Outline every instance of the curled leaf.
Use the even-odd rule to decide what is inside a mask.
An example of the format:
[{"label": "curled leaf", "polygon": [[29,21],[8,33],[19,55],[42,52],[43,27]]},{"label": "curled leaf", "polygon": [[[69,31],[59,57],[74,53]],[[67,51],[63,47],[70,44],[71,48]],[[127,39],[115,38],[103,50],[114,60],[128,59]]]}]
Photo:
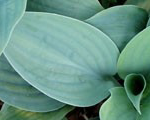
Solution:
[{"label": "curled leaf", "polygon": [[136,109],[139,113],[140,114],[141,114],[140,105],[144,90],[145,90],[146,86],[146,81],[143,75],[133,74],[128,75],[125,79],[125,83],[124,84],[127,95]]},{"label": "curled leaf", "polygon": [[100,119],[103,120],[135,120],[137,115],[136,111],[133,106],[130,100],[129,100],[125,91],[124,88],[120,87],[116,88],[111,89],[111,96],[102,106],[100,110]]}]

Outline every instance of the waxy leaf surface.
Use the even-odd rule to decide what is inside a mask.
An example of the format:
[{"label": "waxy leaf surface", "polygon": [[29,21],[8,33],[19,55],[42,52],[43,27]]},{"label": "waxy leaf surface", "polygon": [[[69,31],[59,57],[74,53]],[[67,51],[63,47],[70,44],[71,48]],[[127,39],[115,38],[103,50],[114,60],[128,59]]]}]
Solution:
[{"label": "waxy leaf surface", "polygon": [[103,8],[99,2],[97,1],[99,0],[28,0],[27,9],[28,11],[45,12],[54,13],[63,15],[71,17],[82,20],[84,20],[92,16],[102,10],[103,10]]},{"label": "waxy leaf surface", "polygon": [[64,104],[57,101],[53,99],[48,97],[33,87],[24,80],[10,65],[4,55],[1,55],[0,60],[0,99],[7,103],[11,105],[25,110],[37,112],[45,112],[55,110],[60,108],[64,106]]},{"label": "waxy leaf surface", "polygon": [[147,76],[150,72],[150,53],[149,55],[150,47],[149,45],[150,41],[150,27],[148,27],[134,37],[127,45],[122,52],[119,57],[118,64],[118,72],[120,76],[120,77],[124,78],[129,74],[134,73],[141,74],[145,76]]},{"label": "waxy leaf surface", "polygon": [[103,120],[136,120],[137,114],[137,113],[130,100],[129,100],[125,91],[124,88],[120,87],[116,88],[111,89],[111,96],[102,106],[100,110],[100,119]]},{"label": "waxy leaf surface", "polygon": [[126,93],[124,88],[120,87],[116,88],[113,88],[111,91],[111,96],[102,106],[100,112],[100,116],[101,120],[149,120],[150,118],[150,113],[149,115],[150,107],[150,102],[149,104],[150,98],[150,93],[146,98],[142,100],[140,105],[141,109],[141,114],[138,113],[129,99]]},{"label": "waxy leaf surface", "polygon": [[116,67],[119,52],[116,46],[110,38],[96,28],[88,24],[78,20],[71,18],[49,13],[33,13],[27,12],[17,26],[12,35],[11,40],[4,53],[7,57],[10,63],[21,76],[32,85],[50,97],[51,97],[65,103],[77,106],[89,106],[93,105],[97,103],[109,95],[108,90],[113,87],[116,86],[116,82],[113,77],[117,72]]},{"label": "waxy leaf surface", "polygon": [[73,110],[74,107],[70,106],[66,106],[58,110],[50,112],[43,113],[35,112],[31,112],[18,109],[14,107],[10,106],[6,104],[4,104],[4,105],[1,112],[0,113],[0,119],[3,120],[62,120],[65,116],[66,114],[72,110]]},{"label": "waxy leaf surface", "polygon": [[147,23],[148,17],[148,15],[146,11],[138,7],[131,5],[128,5],[124,6],[119,6],[110,8],[102,11],[85,21],[92,25],[96,27],[102,31],[110,37],[115,43],[118,47],[121,52],[123,49],[130,40],[138,33],[145,28]]},{"label": "waxy leaf surface", "polygon": [[20,19],[24,13],[26,6],[26,0],[0,0],[0,55],[1,55],[7,44],[10,38],[12,32],[15,26]]}]

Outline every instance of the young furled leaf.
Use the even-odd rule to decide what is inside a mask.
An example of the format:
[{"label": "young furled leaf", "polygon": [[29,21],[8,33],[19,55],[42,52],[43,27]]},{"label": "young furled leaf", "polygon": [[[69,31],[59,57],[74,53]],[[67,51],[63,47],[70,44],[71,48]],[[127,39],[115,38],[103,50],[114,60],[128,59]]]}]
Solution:
[{"label": "young furled leaf", "polygon": [[144,77],[144,76],[137,74],[130,74],[125,78],[125,82],[124,84],[126,92],[128,97],[132,103],[133,105],[139,113],[140,114],[141,114],[141,110],[140,105],[144,90],[145,90],[146,86],[146,81]]},{"label": "young furled leaf", "polygon": [[[136,111],[136,110],[131,102],[128,97],[126,93],[124,88],[121,87],[117,88],[113,88],[111,91],[111,96],[102,106],[100,110],[100,116],[101,120],[149,120],[150,118],[150,113],[149,115],[150,107],[150,102],[149,104],[150,98],[150,94],[148,94],[148,96],[144,99],[142,99],[140,105],[141,109],[141,113],[140,115],[138,111]],[[148,88],[149,90],[150,88],[150,87]]]},{"label": "young furled leaf", "polygon": [[103,120],[135,120],[136,116],[137,116],[136,110],[134,108],[132,104],[128,98],[126,93],[124,89],[125,88],[119,87],[117,88],[115,88],[111,89],[111,96],[102,106],[100,110],[100,119]]},{"label": "young furled leaf", "polygon": [[[100,113],[102,120],[127,120],[125,119],[132,120],[136,120],[134,119],[143,120],[149,120],[150,118],[150,113],[149,115],[150,107],[150,103],[149,105],[150,97],[150,90],[149,92],[150,86],[150,77],[149,72],[150,68],[150,57],[148,53],[150,48],[149,46],[150,38],[150,34],[149,36],[150,31],[150,27],[147,28],[141,32],[130,41],[122,52],[119,58],[118,65],[118,71],[120,76],[124,79],[125,79],[125,89],[123,88],[115,88],[112,93],[112,95],[109,100],[106,101],[102,107]],[[107,115],[109,111],[114,110],[111,114]],[[116,107],[117,104],[120,107]],[[123,114],[123,116],[119,115]]]}]

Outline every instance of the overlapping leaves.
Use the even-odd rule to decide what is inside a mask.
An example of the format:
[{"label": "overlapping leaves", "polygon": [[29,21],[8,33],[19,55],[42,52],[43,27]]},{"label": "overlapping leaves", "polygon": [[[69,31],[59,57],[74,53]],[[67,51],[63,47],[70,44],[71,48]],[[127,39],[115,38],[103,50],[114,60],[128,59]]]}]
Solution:
[{"label": "overlapping leaves", "polygon": [[31,112],[18,109],[15,108],[6,104],[3,107],[1,112],[0,113],[0,119],[3,120],[63,120],[66,114],[72,110],[73,110],[74,107],[70,106],[66,106],[58,110],[51,112],[41,113],[35,112]]},{"label": "overlapping leaves", "polygon": [[128,74],[133,73],[137,73],[142,74],[146,76],[149,74],[150,68],[150,55],[149,53],[150,49],[149,45],[150,41],[150,27],[147,28],[134,37],[131,41],[125,48],[122,52],[119,58],[118,63],[118,72],[121,78],[125,78]]},{"label": "overlapping leaves", "polygon": [[0,54],[1,56],[2,52],[5,48],[10,38],[12,32],[16,24],[23,15],[23,14],[25,10],[26,2],[28,0],[0,0]]},{"label": "overlapping leaves", "polygon": [[146,24],[148,19],[148,15],[146,11],[138,7],[131,5],[126,5],[124,6],[119,6],[110,8],[102,11],[90,18],[86,20],[86,22],[96,27],[108,35],[115,43],[118,47],[121,52],[123,49],[130,40],[138,33],[146,27]]},{"label": "overlapping leaves", "polygon": [[7,60],[3,54],[0,58],[0,95],[1,100],[5,101],[7,103],[25,110],[39,112],[45,112],[55,110],[60,108],[65,105],[64,104],[57,101],[49,97],[48,97],[39,91],[37,90],[25,81],[9,64]]},{"label": "overlapping leaves", "polygon": [[[1,30],[0,35],[1,36],[0,43],[0,54],[3,52],[7,58],[7,60],[3,54],[0,58],[0,98],[5,102],[22,110],[17,109],[13,107],[5,105],[1,113],[1,119],[11,120],[12,118],[16,120],[25,119],[60,120],[65,119],[64,116],[73,108],[69,106],[62,107],[64,103],[76,106],[85,107],[94,105],[108,96],[109,94],[108,90],[117,85],[116,81],[113,76],[117,73],[117,63],[119,52],[123,50],[119,58],[118,65],[118,72],[120,77],[125,80],[124,84],[125,88],[119,87],[111,90],[112,95],[102,107],[100,114],[101,120],[118,120],[120,115],[124,114],[120,120],[136,120],[149,120],[150,117],[148,113],[150,106],[148,102],[150,98],[149,88],[150,84],[149,79],[150,62],[150,57],[148,53],[150,49],[149,45],[150,41],[150,29],[149,27],[135,37],[134,36],[146,27],[148,16],[147,12],[140,8],[131,5],[114,7],[103,11],[97,14],[95,14],[103,9],[97,0],[87,0],[86,2],[83,0],[63,0],[47,0],[43,1],[37,0],[28,0],[27,10],[36,12],[26,12],[22,18],[25,9],[26,1],[24,0],[11,0],[1,0],[0,11],[1,20],[0,27]],[[56,111],[47,113],[32,113],[35,112],[45,112],[55,110],[59,108],[62,108]],[[85,22],[78,21],[80,20],[85,20]],[[29,112],[23,110],[33,111]]]},{"label": "overlapping leaves", "polygon": [[129,4],[136,5],[142,8],[143,8],[149,12],[150,12],[150,1],[148,0],[127,0],[125,4]]},{"label": "overlapping leaves", "polygon": [[[132,39],[127,45],[120,55],[118,62],[118,71],[120,76],[124,79],[125,79],[125,89],[123,88],[115,88],[111,91],[112,95],[109,99],[103,106],[101,109],[100,114],[102,120],[120,120],[118,119],[127,120],[125,119],[132,120],[136,120],[134,119],[143,120],[148,120],[150,119],[150,115],[148,113],[150,109],[150,106],[148,101],[150,100],[150,91],[149,93],[150,85],[149,73],[150,62],[149,49],[150,49],[149,45],[150,41],[150,27],[148,27]],[[115,109],[110,115],[109,111],[111,111],[112,110]],[[119,118],[117,117],[123,114],[123,116]],[[116,104],[118,105],[117,110],[116,108]],[[132,73],[136,73],[137,74],[132,74]],[[108,118],[108,113],[109,113],[109,117]]]},{"label": "overlapping leaves", "polygon": [[102,9],[103,11],[103,8],[98,1],[99,0],[85,0],[87,1],[83,0],[43,0],[45,1],[41,0],[28,0],[27,8],[27,12],[28,11],[45,12],[54,13],[63,15],[71,17],[82,20],[88,19],[88,18],[101,11]]}]

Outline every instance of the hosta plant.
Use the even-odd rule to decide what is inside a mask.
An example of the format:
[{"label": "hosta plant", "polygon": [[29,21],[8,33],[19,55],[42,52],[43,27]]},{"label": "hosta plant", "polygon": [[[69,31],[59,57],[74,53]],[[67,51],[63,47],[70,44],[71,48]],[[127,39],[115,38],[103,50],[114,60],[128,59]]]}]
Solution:
[{"label": "hosta plant", "polygon": [[[96,0],[69,0],[1,0],[0,3],[0,37],[0,98],[4,103],[0,113],[0,120],[67,120],[66,114],[78,107],[87,109],[85,108],[101,103],[102,105],[99,109],[99,117],[94,118],[83,115],[85,119],[94,120],[92,119],[111,120],[149,120],[150,103],[150,57],[149,53],[150,49],[150,36],[149,17],[148,12],[149,8],[140,5],[148,3],[146,0],[142,1],[138,0],[137,3],[134,0],[125,1],[125,4],[135,4],[136,5],[121,5],[108,8],[109,5],[116,1],[101,1],[102,5]],[[107,98],[109,98],[103,103],[102,101]]]}]

